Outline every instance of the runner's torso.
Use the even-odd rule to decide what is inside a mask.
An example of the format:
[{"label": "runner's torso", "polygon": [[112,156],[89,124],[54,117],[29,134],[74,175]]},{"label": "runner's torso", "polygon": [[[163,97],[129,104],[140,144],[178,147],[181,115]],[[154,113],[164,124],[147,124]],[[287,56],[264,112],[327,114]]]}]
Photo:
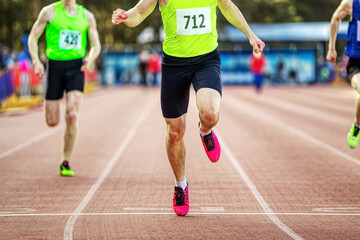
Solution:
[{"label": "runner's torso", "polygon": [[356,58],[360,59],[360,1],[358,0],[354,0],[353,3],[352,17],[350,23],[349,21],[348,33],[348,37],[345,52],[346,55],[352,58]]},{"label": "runner's torso", "polygon": [[54,16],[52,20],[46,27],[46,42],[47,46],[46,50],[46,54],[49,59],[54,60],[62,61],[83,58],[86,52],[87,39],[87,35],[89,24],[86,15],[84,7],[82,5],[78,5],[77,13],[74,17],[67,14],[60,1],[55,3],[55,11]]},{"label": "runner's torso", "polygon": [[218,37],[216,27],[216,16],[217,0],[199,0],[195,1],[191,0],[168,0],[167,4],[160,8],[162,18],[165,32],[165,40],[163,44],[163,51],[170,56],[179,57],[193,57],[209,53],[215,50],[218,45],[217,39]]}]

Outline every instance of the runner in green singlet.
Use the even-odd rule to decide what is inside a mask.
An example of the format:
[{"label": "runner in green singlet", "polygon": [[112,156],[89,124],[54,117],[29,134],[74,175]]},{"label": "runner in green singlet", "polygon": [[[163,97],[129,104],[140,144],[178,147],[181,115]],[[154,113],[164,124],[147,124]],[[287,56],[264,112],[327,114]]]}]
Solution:
[{"label": "runner in green singlet", "polygon": [[[199,112],[199,130],[204,149],[210,161],[215,162],[219,160],[221,150],[220,145],[215,133],[212,129],[218,122],[222,90],[220,72],[220,58],[217,48],[216,9],[218,7],[227,20],[245,34],[248,38],[255,54],[261,54],[265,45],[252,31],[237,6],[230,0],[159,0],[159,5],[165,32],[165,40],[163,44],[161,94],[161,103],[162,111],[167,127],[166,148],[170,164],[175,176],[175,189],[173,197],[173,207],[176,214],[182,216],[187,215],[189,208],[189,188],[185,173],[185,145],[183,139],[185,131],[187,110],[189,99],[189,90],[192,83],[196,93],[196,101]],[[114,24],[123,23],[130,27],[134,27],[141,23],[156,7],[158,0],[140,0],[136,6],[129,10],[118,9],[113,12],[112,19]]]},{"label": "runner in green singlet", "polygon": [[[62,0],[44,7],[41,11],[31,30],[28,42],[29,49],[36,74],[39,78],[43,78],[44,74],[44,66],[39,59],[38,50],[38,39],[46,29],[46,54],[48,59],[46,79],[47,78],[45,101],[45,113],[47,125],[51,127],[58,125],[60,116],[60,101],[63,97],[64,91],[66,92],[66,110],[65,114],[66,126],[63,149],[60,168],[60,175],[65,176],[73,176],[74,172],[70,168],[69,163],[75,142],[78,130],[78,117],[83,95],[84,83],[84,71],[91,70],[97,57],[99,56],[101,48],[95,19],[92,13],[82,6],[77,4],[75,0]],[[83,60],[85,56],[88,36],[90,41],[90,51],[87,57]]]}]

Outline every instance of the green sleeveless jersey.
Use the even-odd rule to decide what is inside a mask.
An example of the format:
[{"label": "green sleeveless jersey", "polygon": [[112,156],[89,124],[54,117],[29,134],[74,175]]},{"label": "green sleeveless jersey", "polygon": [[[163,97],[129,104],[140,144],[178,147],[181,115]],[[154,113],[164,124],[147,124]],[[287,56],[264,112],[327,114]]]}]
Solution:
[{"label": "green sleeveless jersey", "polygon": [[168,0],[166,6],[160,8],[165,34],[165,40],[163,44],[163,51],[170,56],[181,57],[193,57],[208,53],[216,49],[218,45],[217,39],[218,37],[216,26],[216,16],[217,0]]},{"label": "green sleeveless jersey", "polygon": [[78,10],[76,16],[71,16],[67,14],[60,1],[55,3],[55,8],[56,8],[53,20],[46,26],[46,54],[49,59],[54,60],[62,61],[83,58],[86,52],[87,39],[87,35],[89,24],[85,12],[83,5],[78,5]]}]

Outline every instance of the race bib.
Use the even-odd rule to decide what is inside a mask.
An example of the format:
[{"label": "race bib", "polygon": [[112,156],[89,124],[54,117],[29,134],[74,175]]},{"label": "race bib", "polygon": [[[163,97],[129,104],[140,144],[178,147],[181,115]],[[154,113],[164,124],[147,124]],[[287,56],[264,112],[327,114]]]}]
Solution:
[{"label": "race bib", "polygon": [[180,35],[195,35],[211,33],[211,7],[204,7],[202,8],[180,9],[176,9],[177,27],[177,34]]},{"label": "race bib", "polygon": [[61,30],[60,33],[60,38],[59,45],[60,49],[72,50],[74,50],[72,49],[81,50],[81,43],[82,37],[81,32],[69,30]]},{"label": "race bib", "polygon": [[360,42],[360,22],[358,19],[357,24],[357,41]]}]

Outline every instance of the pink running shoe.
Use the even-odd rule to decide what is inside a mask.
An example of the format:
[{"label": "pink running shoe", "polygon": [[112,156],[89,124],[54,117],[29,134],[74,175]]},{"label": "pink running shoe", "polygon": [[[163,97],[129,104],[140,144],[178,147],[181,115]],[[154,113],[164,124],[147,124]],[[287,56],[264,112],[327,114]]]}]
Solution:
[{"label": "pink running shoe", "polygon": [[219,160],[221,152],[221,148],[216,135],[214,131],[212,130],[211,129],[211,133],[202,137],[200,134],[202,141],[202,142],[207,155],[211,162],[216,162]]},{"label": "pink running shoe", "polygon": [[189,208],[188,187],[189,186],[187,186],[184,191],[181,187],[175,187],[175,190],[173,198],[173,208],[175,213],[179,216],[184,216],[188,213],[189,209]]}]

